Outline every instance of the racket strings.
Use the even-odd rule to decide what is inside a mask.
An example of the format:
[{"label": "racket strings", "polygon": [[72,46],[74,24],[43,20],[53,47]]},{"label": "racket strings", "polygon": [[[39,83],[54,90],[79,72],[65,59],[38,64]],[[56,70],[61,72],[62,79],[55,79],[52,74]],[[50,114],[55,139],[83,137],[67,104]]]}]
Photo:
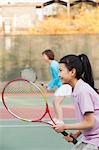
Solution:
[{"label": "racket strings", "polygon": [[5,89],[4,94],[4,100],[8,109],[9,109],[11,114],[11,112],[21,119],[22,119],[31,120],[29,119],[35,120],[40,119],[43,115],[45,111],[45,103],[44,99],[46,98],[43,92],[37,85],[32,83],[25,80],[21,80],[21,79],[10,83]]},{"label": "racket strings", "polygon": [[21,71],[21,76],[22,78],[30,81],[35,82],[37,79],[36,73],[34,72],[32,68],[26,68]]}]

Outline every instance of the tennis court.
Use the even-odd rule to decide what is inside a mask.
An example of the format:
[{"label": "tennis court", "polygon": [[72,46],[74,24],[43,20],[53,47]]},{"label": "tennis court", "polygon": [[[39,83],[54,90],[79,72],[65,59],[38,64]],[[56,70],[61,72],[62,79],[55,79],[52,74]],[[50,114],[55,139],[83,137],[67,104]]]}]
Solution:
[{"label": "tennis court", "polygon": [[[30,123],[18,120],[13,117],[5,110],[1,101],[0,99],[0,150],[57,150],[70,150],[73,146],[73,144],[72,143],[68,143],[64,140],[62,135],[57,133],[51,128],[47,125],[39,123]],[[66,98],[63,103],[64,120],[68,123],[76,121],[75,120],[74,115],[74,111],[72,106],[72,102],[71,98]],[[50,104],[51,106],[51,101],[53,97],[54,96],[51,95],[47,96],[48,101]]]}]

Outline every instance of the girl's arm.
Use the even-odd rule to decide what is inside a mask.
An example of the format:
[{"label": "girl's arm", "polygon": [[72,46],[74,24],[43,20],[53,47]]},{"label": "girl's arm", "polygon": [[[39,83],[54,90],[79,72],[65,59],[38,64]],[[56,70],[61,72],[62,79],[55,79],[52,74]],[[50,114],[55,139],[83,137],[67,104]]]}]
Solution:
[{"label": "girl's arm", "polygon": [[69,124],[59,125],[54,125],[53,128],[54,128],[56,132],[63,132],[65,130],[82,130],[86,129],[93,128],[94,124],[94,120],[93,113],[90,112],[86,112],[84,116],[84,120],[82,122],[73,124]]},{"label": "girl's arm", "polygon": [[58,81],[59,83],[58,71],[57,67],[53,66],[55,65],[53,63],[50,68],[52,79],[48,84],[48,89],[51,90],[56,86],[57,86]]}]

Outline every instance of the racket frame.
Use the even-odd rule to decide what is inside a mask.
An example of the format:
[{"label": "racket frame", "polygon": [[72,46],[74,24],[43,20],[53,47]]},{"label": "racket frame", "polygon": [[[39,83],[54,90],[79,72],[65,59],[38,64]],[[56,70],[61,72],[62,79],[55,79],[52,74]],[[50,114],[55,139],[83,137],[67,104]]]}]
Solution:
[{"label": "racket frame", "polygon": [[[12,80],[7,83],[4,87],[2,93],[2,101],[4,106],[9,113],[16,118],[23,121],[30,122],[38,122],[47,124],[52,126],[52,124],[48,122],[42,120],[46,115],[47,114],[48,114],[52,122],[56,125],[56,124],[52,118],[51,113],[50,115],[50,110],[48,105],[46,96],[42,90],[41,91],[40,87],[33,82],[22,78],[19,78]],[[35,120],[31,120],[23,118],[20,117],[13,113],[7,106],[5,102],[4,95],[5,90],[10,83],[11,85],[11,83],[16,81],[24,81],[29,83],[36,87],[40,92],[43,97],[45,104],[46,109],[45,109],[44,113],[39,119]],[[75,139],[72,135],[71,138],[73,138],[73,142],[71,143],[76,144],[78,142],[77,139]],[[69,135],[68,134],[68,133],[64,131],[60,133],[63,134],[65,136]]]},{"label": "racket frame", "polygon": [[[22,78],[19,78],[12,80],[7,83],[3,89],[2,94],[2,100],[3,104],[8,112],[14,116],[14,117],[23,121],[30,122],[40,122],[45,123],[51,125],[53,125],[49,123],[42,120],[45,116],[46,116],[47,112],[52,122],[55,124],[55,123],[51,116],[47,102],[47,100],[45,99],[47,99],[45,94],[44,93],[40,88],[40,87],[33,82]],[[15,114],[7,107],[4,96],[5,89],[9,86],[8,85],[12,83],[12,82],[16,82],[17,81],[24,81],[29,83],[36,87],[40,92],[43,97],[43,99],[45,103],[45,108],[46,106],[44,113],[39,119],[35,120],[31,120],[23,118],[20,117]]]}]

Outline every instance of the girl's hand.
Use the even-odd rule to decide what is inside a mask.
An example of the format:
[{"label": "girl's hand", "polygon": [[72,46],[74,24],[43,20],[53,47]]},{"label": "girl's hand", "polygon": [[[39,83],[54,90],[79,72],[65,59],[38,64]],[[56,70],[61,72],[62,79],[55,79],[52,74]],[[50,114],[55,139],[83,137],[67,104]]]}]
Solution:
[{"label": "girl's hand", "polygon": [[47,90],[48,86],[48,85],[43,83],[43,85]]},{"label": "girl's hand", "polygon": [[76,133],[71,133],[69,134],[75,138],[77,138],[82,134],[81,131],[77,131]]},{"label": "girl's hand", "polygon": [[82,132],[78,131],[75,133],[71,133],[67,135],[69,136],[64,136],[64,139],[69,142],[72,142],[73,140],[71,136],[75,137],[73,138],[77,138],[82,134],[80,133]]},{"label": "girl's hand", "polygon": [[[66,124],[65,126],[63,125],[53,125],[52,127],[55,131],[59,133],[64,131],[65,129]],[[73,137],[73,134],[68,134],[68,136],[64,136],[64,139],[69,142],[72,142],[73,140],[73,138],[69,136],[72,135]]]},{"label": "girl's hand", "polygon": [[64,124],[60,125],[53,125],[52,127],[55,131],[59,133],[64,131],[65,129],[65,128]]},{"label": "girl's hand", "polygon": [[[74,139],[70,136],[74,136],[72,137],[77,138],[80,136],[81,132],[82,131],[78,131],[75,133],[71,133],[67,135],[69,136],[64,136],[64,139],[69,142],[72,142],[73,140]],[[65,129],[66,131],[66,124],[64,125],[53,125],[52,127],[55,131],[59,133],[64,131]],[[68,130],[68,125],[67,128]]]},{"label": "girl's hand", "polygon": [[42,82],[41,81],[41,85],[47,90],[48,89],[48,85]]},{"label": "girl's hand", "polygon": [[68,134],[68,136],[64,136],[64,139],[69,142],[73,142],[73,138],[69,136],[72,134]]}]

